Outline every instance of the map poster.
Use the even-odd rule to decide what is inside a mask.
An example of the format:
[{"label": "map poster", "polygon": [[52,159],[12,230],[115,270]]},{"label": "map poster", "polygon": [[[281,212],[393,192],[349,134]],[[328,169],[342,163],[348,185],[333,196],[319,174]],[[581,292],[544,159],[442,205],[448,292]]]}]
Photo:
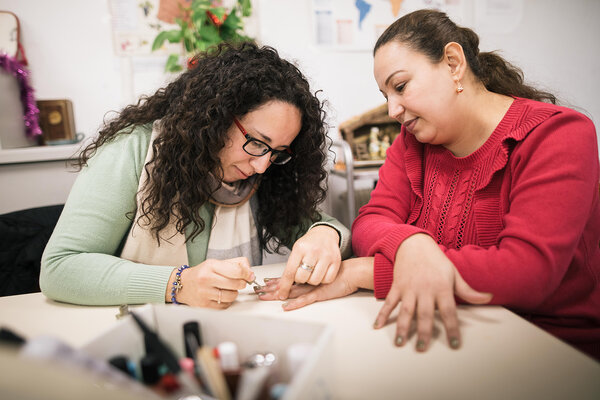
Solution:
[{"label": "map poster", "polygon": [[314,44],[319,47],[340,51],[371,51],[377,39],[390,24],[403,15],[421,8],[435,8],[446,12],[452,17],[458,17],[460,21],[463,13],[463,0],[312,0],[312,16],[313,24]]}]

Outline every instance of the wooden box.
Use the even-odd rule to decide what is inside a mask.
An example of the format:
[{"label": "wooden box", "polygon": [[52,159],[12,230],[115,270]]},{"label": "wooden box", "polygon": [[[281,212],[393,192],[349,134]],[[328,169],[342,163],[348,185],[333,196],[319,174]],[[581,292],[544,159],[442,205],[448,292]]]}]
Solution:
[{"label": "wooden box", "polygon": [[58,100],[38,100],[37,105],[40,111],[39,118],[39,124],[43,133],[42,137],[45,144],[65,144],[77,142],[76,136],[72,101],[65,99]]}]

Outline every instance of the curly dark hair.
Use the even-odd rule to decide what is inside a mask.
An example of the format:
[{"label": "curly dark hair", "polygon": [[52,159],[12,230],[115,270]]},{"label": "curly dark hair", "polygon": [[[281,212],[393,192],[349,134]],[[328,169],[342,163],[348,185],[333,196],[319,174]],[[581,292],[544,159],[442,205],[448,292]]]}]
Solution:
[{"label": "curly dark hair", "polygon": [[483,83],[487,90],[504,95],[521,97],[556,104],[557,100],[553,94],[536,88],[525,83],[522,70],[510,63],[495,52],[479,52],[479,37],[473,30],[456,25],[444,12],[428,9],[421,9],[405,15],[397,20],[384,31],[375,44],[373,55],[382,46],[391,41],[396,41],[407,44],[411,48],[424,54],[435,64],[443,59],[446,43],[455,42],[462,46],[467,63],[477,79]]},{"label": "curly dark hair", "polygon": [[[290,231],[289,226],[306,226],[321,219],[316,207],[324,200],[326,193],[325,168],[327,141],[327,128],[324,104],[310,89],[308,81],[296,66],[280,57],[275,49],[249,42],[235,44],[223,43],[195,56],[191,62],[192,68],[183,73],[174,81],[151,96],[141,97],[137,104],[127,106],[113,119],[105,123],[95,140],[82,151],[76,164],[81,169],[98,148],[119,135],[130,134],[135,127],[161,119],[161,134],[153,143],[154,156],[147,186],[141,190],[147,194],[141,203],[141,217],[151,217],[153,234],[160,243],[159,233],[168,225],[171,216],[176,217],[176,230],[182,234],[191,223],[195,227],[190,239],[195,237],[207,227],[199,213],[200,207],[208,201],[212,193],[208,183],[210,174],[222,179],[223,175],[218,155],[226,143],[228,130],[233,123],[233,116],[240,117],[275,99],[296,106],[301,114],[301,130],[291,145],[294,156],[287,164],[270,166],[263,175],[256,193],[260,205],[256,223],[262,249],[279,251],[283,243],[293,243],[298,233]],[[274,238],[274,246],[266,246]]]}]

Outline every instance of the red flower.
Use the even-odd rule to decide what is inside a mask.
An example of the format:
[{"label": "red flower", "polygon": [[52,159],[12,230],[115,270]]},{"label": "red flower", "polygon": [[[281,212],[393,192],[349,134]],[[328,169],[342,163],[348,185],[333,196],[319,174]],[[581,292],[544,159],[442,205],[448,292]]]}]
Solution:
[{"label": "red flower", "polygon": [[188,70],[190,70],[194,68],[197,65],[198,61],[198,60],[193,57],[189,57],[187,61],[187,66]]},{"label": "red flower", "polygon": [[213,13],[209,10],[207,10],[206,13],[209,18],[214,24],[215,26],[220,27],[225,21],[227,17],[227,14],[225,13],[222,20],[218,20],[220,19]]}]

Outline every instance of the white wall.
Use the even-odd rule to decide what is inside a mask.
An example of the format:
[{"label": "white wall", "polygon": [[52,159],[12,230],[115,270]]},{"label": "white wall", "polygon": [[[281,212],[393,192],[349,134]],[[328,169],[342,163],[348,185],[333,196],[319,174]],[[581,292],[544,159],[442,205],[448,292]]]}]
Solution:
[{"label": "white wall", "polygon": [[[552,92],[558,96],[562,104],[572,107],[592,118],[598,130],[600,126],[600,57],[598,39],[600,35],[600,24],[596,21],[600,15],[600,1],[596,0],[523,0],[523,17],[510,33],[495,33],[485,32],[481,33],[481,47],[486,50],[500,49],[502,55],[522,68],[527,80]],[[483,24],[476,27],[479,32]]]},{"label": "white wall", "polygon": [[[170,79],[162,73],[163,59],[157,56],[128,59],[117,57],[113,51],[108,0],[0,0],[0,9],[15,12],[21,21],[22,39],[30,64],[31,77],[37,99],[70,98],[74,104],[76,130],[90,136],[96,133],[106,112],[119,109],[133,100],[141,93],[151,93]],[[596,42],[600,35],[600,25],[593,20],[600,15],[600,0],[504,0],[509,3],[519,3],[522,8],[522,16],[505,25],[506,31],[492,29],[487,21],[477,18],[477,7],[488,3],[483,0],[464,0],[462,23],[480,28],[482,50],[501,49],[504,56],[522,67],[527,78],[557,93],[563,100],[589,115],[596,123],[600,124],[600,56]],[[383,102],[372,77],[372,58],[369,51],[347,52],[324,51],[312,45],[311,0],[254,0],[255,15],[254,28],[261,42],[278,48],[282,55],[295,60],[310,78],[314,89],[323,89],[322,97],[329,101],[330,124],[335,128],[341,122]],[[426,0],[404,0],[404,5],[417,4]],[[490,4],[501,4],[503,0],[491,0]],[[366,0],[379,3],[385,0]],[[6,193],[6,188],[0,188],[0,192]]]},{"label": "white wall", "polygon": [[[481,35],[480,51],[502,50],[500,54],[523,69],[526,79],[554,92],[566,103],[576,107],[594,120],[596,125],[600,125],[600,55],[598,51],[598,39],[600,35],[600,25],[595,21],[600,14],[600,1],[594,0],[505,0],[509,4],[513,3],[522,7],[521,19],[516,20],[511,17],[509,24],[494,28],[490,22],[477,17],[477,13],[488,0],[463,0],[464,10],[461,23],[475,29]],[[334,122],[339,123],[367,109],[383,103],[383,99],[376,87],[372,74],[372,52],[323,52],[310,43],[312,33],[309,22],[311,14],[310,1],[282,0],[259,0],[261,36],[262,42],[278,48],[283,54],[299,60],[300,64],[315,83],[315,87],[323,89],[333,108]],[[403,4],[413,5],[419,1],[405,0]],[[489,3],[502,3],[502,0],[490,0]]]},{"label": "white wall", "polygon": [[[108,0],[0,0],[0,9],[13,11],[20,17],[22,28],[22,38],[30,63],[31,77],[37,99],[69,98],[74,102],[76,130],[90,136],[96,132],[106,111],[119,109],[133,100],[141,93],[150,93],[169,79],[162,74],[162,57],[136,57],[132,62],[116,56],[112,47]],[[563,100],[587,112],[597,124],[600,119],[600,100],[596,94],[600,92],[600,56],[596,39],[600,36],[600,25],[593,22],[600,14],[600,0],[523,0],[523,17],[509,33],[496,33],[480,30],[482,51],[501,49],[504,56],[523,68],[526,78],[557,93]],[[315,89],[323,89],[323,96],[329,100],[332,121],[334,125],[383,102],[372,77],[372,58],[370,52],[325,52],[312,45],[311,0],[254,0],[255,17],[258,21],[258,35],[262,43],[274,46],[285,56],[296,60],[311,80]],[[476,22],[474,15],[469,15],[469,8],[475,8],[475,0],[462,0],[467,10],[463,23],[473,26]],[[484,21],[478,27],[486,27]]]}]

